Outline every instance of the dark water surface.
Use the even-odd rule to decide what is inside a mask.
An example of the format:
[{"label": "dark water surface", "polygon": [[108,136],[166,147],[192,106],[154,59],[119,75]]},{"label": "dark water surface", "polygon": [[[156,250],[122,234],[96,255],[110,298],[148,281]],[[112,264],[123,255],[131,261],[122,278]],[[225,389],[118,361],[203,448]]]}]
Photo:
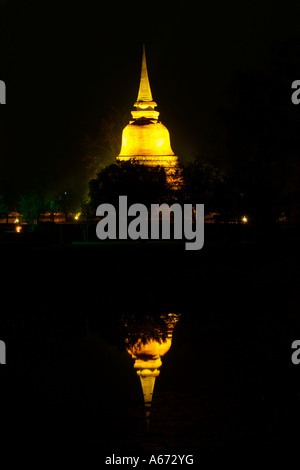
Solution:
[{"label": "dark water surface", "polygon": [[[291,363],[291,343],[300,337],[299,295],[299,243],[294,240],[223,240],[208,241],[201,252],[186,252],[181,244],[139,244],[99,246],[61,245],[37,245],[28,247],[2,246],[6,262],[2,293],[1,334],[7,346],[7,364],[2,373],[3,418],[7,443],[51,449],[52,456],[60,446],[97,454],[100,462],[105,455],[141,455],[145,453],[193,453],[199,457],[206,452],[227,451],[236,453],[237,449],[248,449],[248,453],[258,455],[261,449],[272,454],[287,448],[297,441],[300,391],[300,370]],[[133,360],[125,349],[126,318],[136,318],[135,328],[149,327],[149,319],[171,312],[181,315],[174,329],[171,348],[163,357],[159,375],[156,379],[151,409],[150,430],[146,430],[144,403],[140,381],[133,368]]]}]

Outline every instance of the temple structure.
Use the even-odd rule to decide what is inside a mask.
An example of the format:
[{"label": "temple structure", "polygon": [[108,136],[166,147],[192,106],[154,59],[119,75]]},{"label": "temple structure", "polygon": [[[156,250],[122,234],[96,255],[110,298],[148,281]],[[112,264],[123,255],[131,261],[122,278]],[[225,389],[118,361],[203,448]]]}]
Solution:
[{"label": "temple structure", "polygon": [[132,119],[124,129],[122,135],[122,144],[120,153],[117,157],[117,161],[123,162],[128,161],[136,162],[151,167],[159,165],[165,169],[167,176],[169,176],[168,181],[173,176],[178,165],[178,158],[174,153],[171,147],[169,131],[159,120],[159,113],[156,109],[157,103],[153,100],[149,80],[146,61],[145,48],[143,45],[142,63],[140,83],[137,100],[134,104],[135,110],[131,111]]},{"label": "temple structure", "polygon": [[[151,331],[148,332],[150,337],[146,342],[143,342],[140,337],[132,346],[127,345],[127,351],[135,361],[134,364],[134,368],[140,379],[143,393],[145,408],[147,429],[149,429],[150,417],[150,412],[154,388],[156,378],[159,376],[160,372],[159,368],[160,368],[162,364],[161,357],[167,353],[171,347],[172,341],[173,330],[179,319],[179,314],[170,313],[161,316],[167,327],[167,334],[163,341],[151,338]],[[128,337],[124,342],[128,344]]]}]

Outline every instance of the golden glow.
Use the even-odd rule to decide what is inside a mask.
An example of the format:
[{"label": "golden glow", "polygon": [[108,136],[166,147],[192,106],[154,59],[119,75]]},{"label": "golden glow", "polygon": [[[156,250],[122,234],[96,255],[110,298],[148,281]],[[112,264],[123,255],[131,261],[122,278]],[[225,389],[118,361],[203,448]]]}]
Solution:
[{"label": "golden glow", "polygon": [[79,212],[75,214],[74,218],[75,220],[79,220],[79,218],[81,214],[81,212]]},{"label": "golden glow", "polygon": [[158,147],[163,147],[165,140],[164,142],[164,138],[160,138],[159,140],[158,138],[156,143]]},{"label": "golden glow", "polygon": [[152,95],[149,81],[147,68],[145,51],[145,47],[143,44],[143,53],[142,60],[141,73],[140,84],[138,93],[137,102],[152,102]]},{"label": "golden glow", "polygon": [[20,233],[22,230],[22,226],[18,225],[17,224],[16,228],[15,228],[17,233]]},{"label": "golden glow", "polygon": [[[137,110],[135,110],[131,111],[132,117],[135,120],[139,119],[144,118],[148,119],[154,122],[158,120],[159,112],[154,110],[152,107],[141,107],[141,105],[134,104],[137,106]],[[130,124],[134,122],[135,121],[130,121]],[[155,105],[156,107],[156,102]]]},{"label": "golden glow", "polygon": [[168,183],[172,184],[176,182],[172,176],[178,164],[178,157],[174,153],[171,147],[169,131],[158,119],[160,113],[154,109],[158,104],[153,100],[150,86],[146,62],[145,48],[143,48],[141,75],[137,101],[133,104],[136,109],[131,112],[133,120],[124,128],[122,135],[122,142],[120,154],[116,157],[117,161],[130,161],[148,166],[161,166],[166,170]]},{"label": "golden glow", "polygon": [[[147,427],[149,428],[150,409],[151,405],[156,376],[157,378],[160,373],[159,369],[162,364],[161,357],[167,353],[171,347],[173,330],[179,318],[178,314],[169,313],[169,314],[161,316],[167,326],[167,336],[164,341],[158,341],[150,338],[146,343],[142,342],[141,338],[138,339],[133,346],[127,347],[127,351],[135,361],[134,363],[134,367],[140,379],[143,392],[144,402],[145,406]],[[124,341],[128,344],[128,338]]]},{"label": "golden glow", "polygon": [[125,156],[127,157],[154,156],[175,156],[171,148],[169,133],[166,127],[161,122],[149,123],[148,122],[143,125],[139,125],[131,124],[127,125],[123,131],[122,138],[122,144],[121,151],[118,158]]},{"label": "golden glow", "polygon": [[166,170],[170,167],[174,167],[174,169],[177,165],[177,157],[166,157],[166,158],[159,156],[133,156],[131,157],[125,156],[123,157],[119,157],[118,160],[121,161],[128,161],[140,163],[144,164],[147,166],[157,166],[159,165],[164,166],[168,166]]},{"label": "golden glow", "polygon": [[14,223],[19,223],[19,219],[17,217],[14,221]]},{"label": "golden glow", "polygon": [[242,220],[242,222],[246,224],[248,222],[248,218],[244,215],[241,220]]}]

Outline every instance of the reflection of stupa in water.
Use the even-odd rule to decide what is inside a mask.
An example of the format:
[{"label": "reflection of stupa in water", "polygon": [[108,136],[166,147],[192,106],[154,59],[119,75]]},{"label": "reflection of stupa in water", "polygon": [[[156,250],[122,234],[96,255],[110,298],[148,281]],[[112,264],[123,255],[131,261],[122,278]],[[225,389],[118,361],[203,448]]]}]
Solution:
[{"label": "reflection of stupa in water", "polygon": [[135,341],[132,341],[129,334],[125,341],[127,351],[135,360],[134,367],[140,379],[142,387],[145,405],[147,429],[149,429],[150,411],[154,388],[156,378],[160,373],[159,369],[162,364],[161,357],[169,351],[172,343],[172,336],[174,327],[179,319],[179,315],[170,313],[160,317],[164,323],[163,328],[157,328],[155,324],[152,331],[148,330],[144,332],[143,337],[135,337]]}]

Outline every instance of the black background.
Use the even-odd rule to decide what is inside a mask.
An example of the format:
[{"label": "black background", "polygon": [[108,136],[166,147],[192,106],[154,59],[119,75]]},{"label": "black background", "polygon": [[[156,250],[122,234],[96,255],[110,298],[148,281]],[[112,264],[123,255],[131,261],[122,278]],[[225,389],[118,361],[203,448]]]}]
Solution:
[{"label": "black background", "polygon": [[[11,458],[40,464],[51,457],[58,460],[61,447],[71,461],[83,452],[86,467],[96,455],[101,466],[105,455],[140,455],[147,450],[154,453],[193,452],[200,463],[203,456],[227,458],[230,463],[260,458],[261,452],[270,459],[282,451],[287,456],[297,446],[299,407],[299,371],[291,362],[291,343],[299,337],[299,246],[297,229],[266,233],[247,226],[238,233],[229,227],[205,229],[205,246],[199,253],[186,252],[183,246],[120,246],[75,248],[69,244],[1,244],[1,338],[7,343],[7,366],[1,369],[1,402],[2,430]],[[221,136],[220,110],[230,109],[233,104],[232,88],[236,75],[244,73],[251,87],[251,75],[269,77],[266,82],[278,89],[278,101],[297,113],[290,101],[292,81],[299,79],[299,56],[297,52],[299,33],[299,4],[286,2],[282,5],[266,2],[222,2],[178,4],[75,2],[26,2],[9,0],[1,3],[1,58],[0,77],[7,85],[7,106],[1,106],[0,132],[1,182],[12,195],[29,187],[49,184],[49,173],[54,186],[61,188],[69,178],[79,178],[82,169],[83,135],[96,132],[98,122],[114,107],[130,110],[137,94],[142,46],[145,42],[153,97],[158,103],[162,120],[170,131],[173,149],[182,161],[188,160],[199,146],[203,146],[211,132]],[[154,406],[152,435],[145,434],[139,388],[130,361],[118,353],[123,339],[118,332],[120,314],[133,310],[142,314],[146,311],[177,311],[182,314],[172,348],[157,384],[157,400]],[[91,323],[92,336],[87,335],[87,317]],[[282,119],[280,123],[283,134],[288,131]],[[276,94],[272,106],[276,107]]]}]

